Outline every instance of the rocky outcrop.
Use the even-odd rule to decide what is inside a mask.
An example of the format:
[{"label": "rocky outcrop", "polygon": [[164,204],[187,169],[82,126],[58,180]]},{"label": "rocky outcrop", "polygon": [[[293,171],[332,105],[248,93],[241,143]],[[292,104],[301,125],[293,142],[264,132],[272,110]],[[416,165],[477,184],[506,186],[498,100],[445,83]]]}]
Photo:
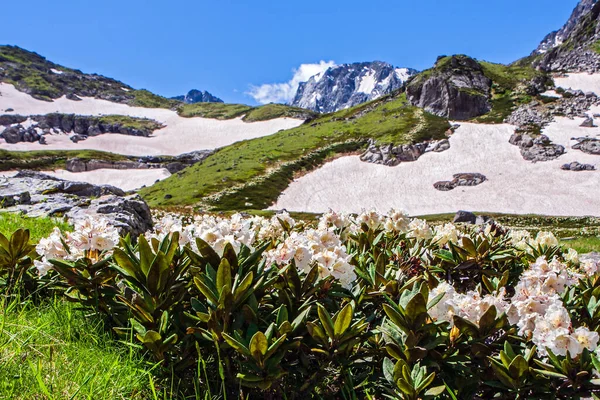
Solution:
[{"label": "rocky outcrop", "polygon": [[553,31],[544,38],[536,50],[532,53],[533,55],[544,54],[565,42],[575,30],[582,19],[584,17],[590,12],[597,0],[582,0],[575,8],[565,25],[557,31]]},{"label": "rocky outcrop", "polygon": [[487,180],[486,176],[482,174],[478,173],[460,173],[453,175],[453,180],[449,181],[441,181],[437,182],[433,185],[437,190],[442,191],[449,191],[454,189],[460,186],[476,186],[481,184]]},{"label": "rocky outcrop", "polygon": [[533,65],[541,70],[550,71],[593,72],[600,71],[600,54],[597,50],[596,44],[600,37],[600,3],[592,0],[583,0],[577,7],[567,25],[555,35],[551,34],[544,41],[551,45],[542,45],[542,52],[538,51],[538,56],[534,61]]},{"label": "rocky outcrop", "polygon": [[578,162],[572,162],[562,165],[561,168],[562,170],[573,171],[591,171],[595,170],[595,166],[594,166],[590,164],[582,164]]},{"label": "rocky outcrop", "polygon": [[223,103],[223,100],[217,97],[206,91],[200,91],[195,89],[191,89],[186,95],[176,96],[171,99],[177,100],[183,102],[187,104],[202,103]]},{"label": "rocky outcrop", "polygon": [[[15,115],[0,115],[0,125],[7,126],[0,134],[8,143],[29,142],[39,141],[41,136],[52,133],[73,133],[71,140],[75,142],[84,140],[91,136],[95,136],[107,133],[149,137],[155,130],[161,129],[163,125],[153,120],[139,118],[116,116],[97,117],[68,114],[53,113],[44,115],[37,115],[26,117]],[[27,129],[22,125],[28,120]]]},{"label": "rocky outcrop", "polygon": [[214,153],[214,150],[202,150],[171,157],[172,156],[149,156],[133,159],[116,161],[106,160],[73,158],[66,161],[66,170],[72,172],[80,172],[91,171],[99,169],[141,169],[164,168],[173,174],[182,170],[187,167],[203,161],[210,155]]},{"label": "rocky outcrop", "polygon": [[590,128],[597,127],[594,123],[594,121],[592,117],[586,117],[584,121],[580,124],[580,127],[585,127]]},{"label": "rocky outcrop", "polygon": [[512,112],[505,122],[521,128],[536,126],[542,128],[554,120],[554,117],[558,116],[572,118],[590,118],[587,114],[589,110],[592,106],[600,105],[600,98],[591,92],[585,93],[579,90],[561,90],[561,97],[553,99],[549,99],[545,102],[535,100],[520,106]]},{"label": "rocky outcrop", "polygon": [[415,161],[424,154],[430,152],[442,152],[450,148],[450,143],[448,139],[443,140],[413,144],[395,146],[391,144],[379,146],[371,140],[367,149],[360,157],[361,161],[388,166],[396,166],[403,162],[411,162]]},{"label": "rocky outcrop", "polygon": [[514,133],[509,140],[510,143],[519,147],[523,158],[528,161],[536,162],[553,160],[559,157],[565,153],[565,148],[561,145],[553,144],[547,136],[543,135],[539,135],[532,137],[531,135],[519,133]]},{"label": "rocky outcrop", "polygon": [[329,68],[324,72],[312,77],[306,82],[301,83],[290,105],[322,113],[334,112],[376,99],[402,87],[409,77],[413,76],[417,71],[406,68],[396,68],[385,62],[375,61],[340,65]]},{"label": "rocky outcrop", "polygon": [[571,140],[575,140],[578,142],[571,147],[572,149],[579,150],[585,153],[595,155],[600,155],[600,139],[584,137],[579,138],[571,138]]},{"label": "rocky outcrop", "polygon": [[0,178],[0,207],[2,211],[13,212],[23,212],[30,216],[64,216],[70,219],[76,219],[85,215],[101,215],[109,220],[112,225],[119,228],[123,234],[130,233],[135,236],[144,233],[152,227],[152,219],[149,207],[139,195],[126,196],[122,190],[111,186],[100,186],[87,183],[66,181],[43,174],[31,171],[23,171],[10,178]]},{"label": "rocky outcrop", "polygon": [[440,58],[432,69],[422,73],[408,83],[406,91],[408,100],[412,105],[420,107],[433,114],[455,120],[467,120],[485,114],[491,110],[490,100],[492,81],[486,77],[480,64],[475,60],[467,56],[459,55],[458,56],[444,57]]}]

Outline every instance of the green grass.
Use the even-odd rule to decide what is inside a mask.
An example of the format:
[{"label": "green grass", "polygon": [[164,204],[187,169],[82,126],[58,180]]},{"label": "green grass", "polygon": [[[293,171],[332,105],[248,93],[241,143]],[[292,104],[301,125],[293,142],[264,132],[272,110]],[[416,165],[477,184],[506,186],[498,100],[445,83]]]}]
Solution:
[{"label": "green grass", "polygon": [[244,116],[243,121],[250,122],[265,121],[284,117],[306,119],[311,116],[315,116],[316,113],[306,110],[281,104],[269,104],[257,107],[240,104],[210,103],[197,103],[193,104],[186,104],[179,106],[178,111],[179,115],[183,117],[198,117],[222,120],[227,120]]},{"label": "green grass", "polygon": [[[334,153],[356,150],[358,142],[362,145],[371,138],[382,144],[386,143],[403,144],[443,138],[449,124],[445,119],[432,115],[408,104],[405,94],[389,96],[345,110],[321,116],[299,127],[264,137],[236,143],[220,150],[206,159],[202,164],[193,166],[151,187],[143,189],[141,193],[151,206],[182,205],[194,204],[206,197],[227,190],[227,209],[256,209],[272,203],[289,183],[294,172],[312,168]],[[218,200],[211,203],[212,207],[223,209],[223,205],[217,204],[225,199],[219,196]],[[171,199],[163,198],[170,193]]]},{"label": "green grass", "polygon": [[592,252],[600,252],[600,236],[590,236],[586,237],[566,238],[561,240],[561,244],[566,247],[575,249],[578,253],[582,254]]},{"label": "green grass", "polygon": [[183,117],[198,117],[225,120],[236,118],[250,111],[253,107],[245,105],[239,104],[209,103],[197,103],[193,104],[185,104],[180,106],[178,110],[179,115]]},{"label": "green grass", "polygon": [[174,109],[182,103],[172,99],[168,99],[164,97],[154,94],[147,90],[135,90],[133,93],[134,97],[130,104],[130,105],[135,106],[149,108],[159,108]]},{"label": "green grass", "polygon": [[52,218],[31,218],[21,214],[13,213],[0,212],[0,233],[9,238],[17,229],[29,229],[32,242],[36,242],[40,239],[49,236],[49,235],[55,227],[59,227],[63,232],[71,230],[71,226],[62,219]]},{"label": "green grass", "polygon": [[129,116],[119,115],[108,115],[97,118],[100,123],[111,124],[119,124],[124,127],[128,128],[132,128],[141,130],[145,130],[151,132],[162,128],[164,126],[162,124],[154,120],[145,118],[138,118]]},{"label": "green grass", "polygon": [[81,311],[75,310],[76,305],[60,300],[48,300],[37,306],[27,302],[23,305],[13,302],[8,306],[0,304],[0,398],[20,400],[41,399],[86,399],[103,400],[151,398],[150,379],[147,373],[151,368],[142,358],[138,350],[121,344],[103,330],[103,322],[94,315],[86,318]]},{"label": "green grass", "polygon": [[0,171],[29,169],[36,170],[64,168],[67,160],[73,158],[79,158],[85,160],[96,159],[110,161],[123,161],[129,158],[125,156],[106,152],[90,150],[51,150],[29,151],[25,152],[4,150],[0,149]]}]

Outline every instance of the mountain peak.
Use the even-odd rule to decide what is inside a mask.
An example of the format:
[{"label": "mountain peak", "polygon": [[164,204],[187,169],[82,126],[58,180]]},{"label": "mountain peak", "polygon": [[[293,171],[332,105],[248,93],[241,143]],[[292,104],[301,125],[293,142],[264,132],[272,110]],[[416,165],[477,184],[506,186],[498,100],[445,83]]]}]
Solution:
[{"label": "mountain peak", "polygon": [[223,103],[223,100],[213,95],[207,91],[201,91],[196,89],[192,89],[185,95],[173,97],[173,99],[181,101],[188,104],[199,103]]},{"label": "mountain peak", "polygon": [[582,18],[590,12],[598,0],[581,0],[574,9],[570,17],[564,26],[557,31],[553,31],[544,38],[538,47],[533,53],[533,55],[545,54],[550,50],[559,46],[566,41],[575,30]]},{"label": "mountain peak", "polygon": [[291,105],[323,113],[333,112],[376,99],[401,87],[416,71],[408,68],[395,68],[390,64],[378,61],[337,65],[323,72],[313,76],[306,81],[300,84]]}]

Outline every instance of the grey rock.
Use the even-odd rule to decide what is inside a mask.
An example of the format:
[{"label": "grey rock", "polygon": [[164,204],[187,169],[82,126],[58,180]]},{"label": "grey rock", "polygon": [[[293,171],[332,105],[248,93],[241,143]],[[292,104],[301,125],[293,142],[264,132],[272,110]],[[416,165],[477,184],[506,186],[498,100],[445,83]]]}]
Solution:
[{"label": "grey rock", "polygon": [[394,146],[390,144],[379,146],[372,140],[369,141],[369,145],[366,151],[360,157],[361,161],[388,166],[396,166],[403,162],[412,162],[417,160],[424,154],[428,152],[441,152],[450,149],[450,143],[448,139],[444,139],[437,141],[425,142],[414,144]]},{"label": "grey rock", "polygon": [[223,103],[223,100],[217,97],[206,91],[201,91],[194,89],[192,89],[185,95],[173,97],[173,99],[181,101],[187,104],[204,103]]},{"label": "grey rock", "polygon": [[490,98],[492,81],[486,77],[480,64],[470,57],[460,55],[439,59],[430,75],[419,75],[408,83],[406,91],[408,100],[412,105],[420,107],[433,114],[450,119],[459,120],[467,120],[485,114],[491,110]]},{"label": "grey rock", "polygon": [[477,220],[477,216],[474,213],[466,211],[461,210],[456,213],[454,219],[453,218],[453,223],[464,223],[475,224]]},{"label": "grey rock", "polygon": [[433,185],[437,190],[444,191],[449,191],[454,189],[460,186],[476,186],[481,184],[488,179],[482,174],[478,173],[460,173],[453,175],[453,181],[441,181],[437,182]]},{"label": "grey rock", "polygon": [[3,211],[12,212],[21,212],[31,216],[65,216],[72,220],[87,215],[101,215],[109,220],[112,225],[118,227],[123,234],[130,233],[135,237],[145,232],[152,227],[152,219],[149,207],[139,195],[126,196],[122,190],[109,186],[99,186],[86,183],[66,181],[36,172],[30,171],[22,171],[13,177],[0,179],[0,202]]},{"label": "grey rock", "polygon": [[594,166],[590,164],[582,164],[578,162],[572,162],[562,165],[561,168],[562,170],[575,171],[591,171],[595,170],[595,166]]},{"label": "grey rock", "polygon": [[550,50],[556,47],[567,40],[575,30],[578,25],[581,21],[592,9],[597,0],[581,0],[573,11],[570,17],[564,26],[560,30],[552,32],[545,37],[537,48],[532,54],[537,55],[545,54]]},{"label": "grey rock", "polygon": [[600,155],[600,139],[584,137],[580,138],[572,138],[572,140],[576,140],[578,142],[572,146],[571,145],[572,149],[579,150],[585,153],[595,155]]},{"label": "grey rock", "polygon": [[593,118],[589,117],[587,117],[580,125],[580,127],[590,127],[588,128],[596,127],[596,125],[594,125],[594,121]]},{"label": "grey rock", "polygon": [[523,158],[528,161],[536,162],[540,162],[553,160],[559,157],[565,153],[565,146],[553,144],[547,136],[543,135],[539,135],[533,138],[527,134],[514,133],[509,140],[510,143],[519,147]]}]

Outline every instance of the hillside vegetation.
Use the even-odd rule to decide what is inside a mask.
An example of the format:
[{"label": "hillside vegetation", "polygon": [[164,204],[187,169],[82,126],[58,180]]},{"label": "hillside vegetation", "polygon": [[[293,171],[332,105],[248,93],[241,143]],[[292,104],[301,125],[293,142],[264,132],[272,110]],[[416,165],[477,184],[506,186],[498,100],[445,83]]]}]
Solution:
[{"label": "hillside vegetation", "polygon": [[418,108],[409,105],[404,94],[396,94],[331,114],[323,115],[297,128],[280,132],[269,136],[241,142],[225,147],[206,159],[201,165],[195,165],[167,179],[141,191],[145,199],[153,206],[195,204],[203,200],[204,206],[216,209],[261,209],[269,206],[287,186],[295,174],[303,170],[310,170],[334,154],[358,150],[364,147],[370,138],[380,143],[408,144],[431,139],[441,139],[450,126],[445,119],[429,114]]}]

